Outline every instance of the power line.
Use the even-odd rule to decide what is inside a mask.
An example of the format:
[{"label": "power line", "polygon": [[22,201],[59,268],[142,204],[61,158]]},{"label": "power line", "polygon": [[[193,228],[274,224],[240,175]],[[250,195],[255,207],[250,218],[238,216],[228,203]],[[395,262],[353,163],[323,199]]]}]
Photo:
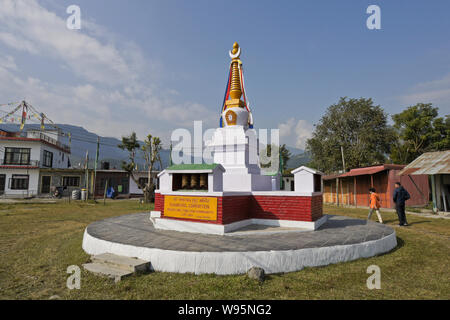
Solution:
[{"label": "power line", "polygon": [[[23,125],[26,121],[32,124],[40,124],[44,132],[45,130],[45,125],[48,125],[58,130],[62,136],[67,137],[69,140],[70,148],[76,148],[74,149],[85,150],[81,147],[72,146],[71,143],[72,140],[94,144],[96,145],[97,143],[101,146],[111,147],[118,148],[118,144],[114,144],[101,141],[101,138],[97,135],[91,138],[77,134],[74,134],[69,131],[64,130],[58,126],[49,118],[43,113],[38,111],[34,106],[25,101],[20,102],[15,102],[0,104],[0,106],[12,106],[16,105],[10,112],[1,110],[0,111],[6,115],[0,117],[0,123],[10,117],[14,118],[15,120],[15,116],[19,121],[23,119]],[[15,115],[15,113],[21,110],[22,106],[22,115],[20,116]],[[23,118],[25,112],[29,113],[27,112],[30,111],[32,112],[28,114],[28,117]],[[13,122],[12,124],[16,125],[20,125]],[[0,150],[4,151],[3,146]]]}]

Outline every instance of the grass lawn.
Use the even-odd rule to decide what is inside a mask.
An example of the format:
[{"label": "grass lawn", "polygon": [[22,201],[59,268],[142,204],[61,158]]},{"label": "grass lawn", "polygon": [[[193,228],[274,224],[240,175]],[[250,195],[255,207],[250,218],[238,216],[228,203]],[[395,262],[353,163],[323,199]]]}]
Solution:
[{"label": "grass lawn", "polygon": [[[55,294],[64,299],[450,299],[449,263],[450,259],[450,220],[427,218],[408,215],[409,227],[399,229],[395,213],[381,212],[385,221],[396,229],[399,246],[393,251],[381,256],[317,268],[308,268],[293,273],[269,275],[262,285],[242,275],[234,276],[179,274],[156,272],[140,276],[132,276],[115,285],[112,280],[92,275],[82,269],[80,290],[70,290],[66,288],[67,275],[66,270],[69,265],[81,265],[89,260],[89,256],[82,250],[81,245],[84,229],[91,222],[105,218],[135,212],[149,211],[150,207],[141,205],[136,201],[126,200],[95,204],[59,202],[55,204],[0,204],[0,299],[46,299]],[[381,268],[381,290],[367,290],[366,281],[370,274],[366,273],[367,267],[374,264]],[[366,219],[367,210],[341,208],[326,206],[325,213],[343,215]]]}]

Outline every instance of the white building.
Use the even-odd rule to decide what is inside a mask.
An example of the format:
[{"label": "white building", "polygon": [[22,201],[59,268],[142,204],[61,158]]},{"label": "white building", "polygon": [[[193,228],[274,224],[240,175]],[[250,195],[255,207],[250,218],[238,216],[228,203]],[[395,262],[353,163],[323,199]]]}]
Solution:
[{"label": "white building", "polygon": [[[131,196],[142,196],[143,194],[143,190],[136,184],[134,180],[130,177],[129,180],[129,192]],[[140,183],[144,185],[148,183],[148,171],[136,171],[138,172],[134,172],[134,177],[137,178]],[[152,171],[152,177],[153,177],[156,189],[159,187],[158,182],[159,181],[157,175],[161,172],[159,171]]]},{"label": "white building", "polygon": [[69,167],[70,148],[61,142],[61,133],[57,130],[30,130],[25,133],[15,132],[11,132],[0,130],[0,195],[6,196],[27,197],[37,195],[41,190],[45,193],[49,193],[51,182],[51,176],[44,176],[40,177],[39,173],[41,168],[47,168],[64,169]]},{"label": "white building", "polygon": [[294,191],[295,189],[294,179],[294,175],[292,174],[283,174],[282,179],[282,185],[280,189],[286,191]]},{"label": "white building", "polygon": [[313,192],[323,192],[322,177],[323,173],[315,169],[310,168],[305,166],[300,167],[295,169],[291,172],[294,176],[294,190],[297,192],[309,192],[313,189]]}]

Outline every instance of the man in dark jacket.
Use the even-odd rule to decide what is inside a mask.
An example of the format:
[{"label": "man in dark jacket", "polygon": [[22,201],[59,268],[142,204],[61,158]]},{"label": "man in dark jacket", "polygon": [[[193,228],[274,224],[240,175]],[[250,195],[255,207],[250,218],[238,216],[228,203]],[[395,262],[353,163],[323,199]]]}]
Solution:
[{"label": "man in dark jacket", "polygon": [[399,220],[399,226],[406,226],[408,225],[406,219],[405,208],[405,204],[406,200],[410,199],[410,196],[406,189],[403,188],[399,182],[394,183],[396,188],[395,187],[393,198],[394,203],[395,202],[396,206],[396,210]]}]

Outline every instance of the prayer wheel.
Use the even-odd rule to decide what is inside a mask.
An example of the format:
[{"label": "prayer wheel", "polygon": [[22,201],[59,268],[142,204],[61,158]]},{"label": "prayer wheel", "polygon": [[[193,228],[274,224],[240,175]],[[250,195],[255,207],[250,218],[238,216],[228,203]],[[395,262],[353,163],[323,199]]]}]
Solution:
[{"label": "prayer wheel", "polygon": [[190,175],[188,174],[184,174],[182,175],[182,179],[181,188],[184,189],[189,189],[190,185]]},{"label": "prayer wheel", "polygon": [[200,189],[207,189],[208,174],[206,173],[200,175]]},{"label": "prayer wheel", "polygon": [[190,185],[191,189],[198,189],[199,185],[199,174],[192,174],[191,176]]}]

